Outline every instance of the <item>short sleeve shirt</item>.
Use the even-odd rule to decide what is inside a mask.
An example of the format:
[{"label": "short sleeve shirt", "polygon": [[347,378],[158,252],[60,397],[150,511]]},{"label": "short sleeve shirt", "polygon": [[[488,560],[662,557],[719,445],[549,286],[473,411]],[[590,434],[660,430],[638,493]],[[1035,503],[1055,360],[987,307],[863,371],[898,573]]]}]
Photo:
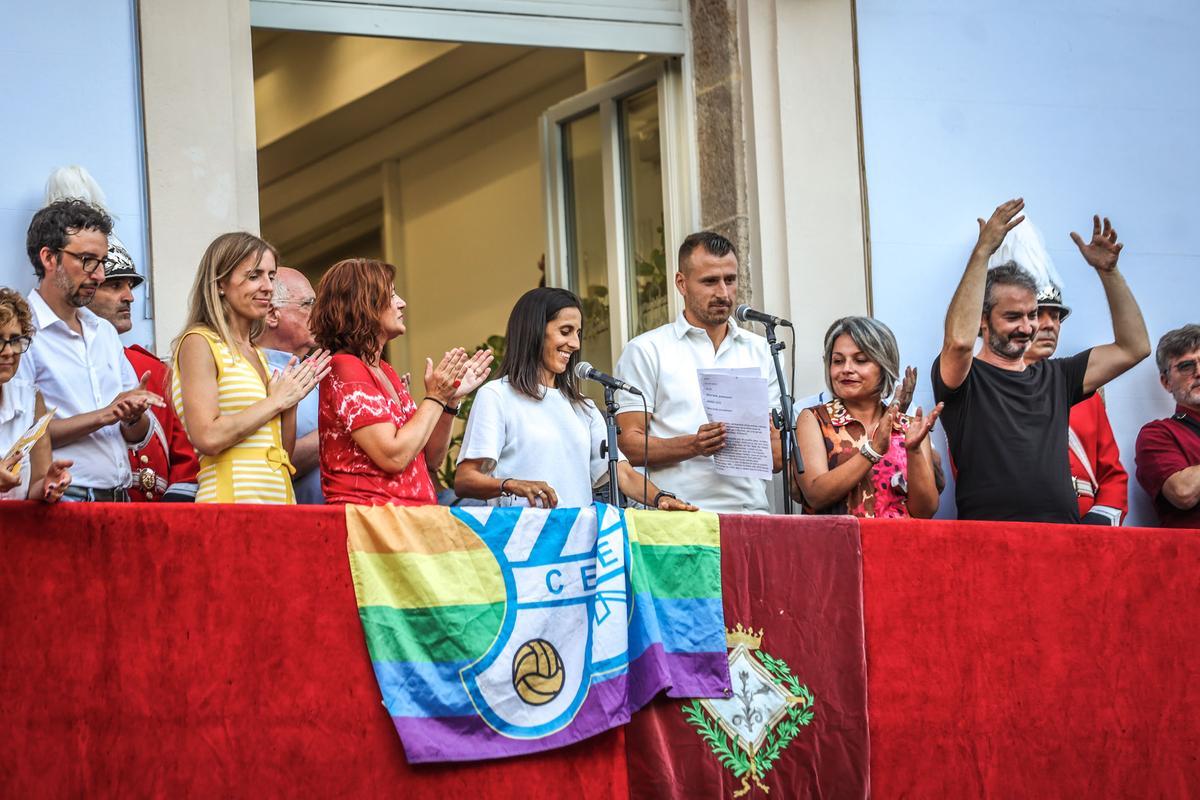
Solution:
[{"label": "short sleeve shirt", "polygon": [[1068,449],[1069,414],[1071,406],[1084,398],[1083,381],[1091,351],[1087,350],[1069,358],[1044,360],[1017,371],[1005,370],[975,358],[963,384],[953,390],[945,386],[940,375],[940,356],[933,361],[932,374],[935,401],[946,403],[941,416],[956,474],[956,497],[959,519],[968,519],[1079,523],[1078,504],[1071,476]]},{"label": "short sleeve shirt", "polygon": [[377,466],[351,435],[353,431],[378,423],[390,423],[400,428],[412,418],[417,408],[407,389],[389,364],[381,362],[382,369],[399,399],[397,403],[364,362],[355,355],[339,354],[332,358],[331,371],[321,383],[319,393],[320,468],[322,487],[327,504],[398,505],[434,505],[437,501],[423,452],[419,453],[401,473],[390,473]]},{"label": "short sleeve shirt", "polygon": [[[559,507],[583,507],[592,504],[592,486],[606,473],[608,461],[600,452],[600,444],[606,440],[606,426],[593,402],[573,403],[557,389],[545,389],[541,399],[532,398],[513,389],[506,378],[487,383],[479,389],[472,405],[458,460],[484,459],[495,463],[493,477],[545,481],[555,490]],[[504,496],[490,501],[491,505],[528,505],[524,499]]]},{"label": "short sleeve shirt", "polygon": [[[1200,528],[1200,505],[1187,509],[1180,509],[1171,504],[1162,494],[1162,487],[1169,478],[1181,470],[1200,464],[1200,433],[1179,418],[1167,418],[1153,421],[1144,426],[1137,437],[1135,455],[1137,480],[1151,498],[1161,524],[1166,527]],[[1178,405],[1175,411],[1200,425],[1200,413]]]},{"label": "short sleeve shirt", "polygon": [[[648,432],[651,437],[666,438],[694,434],[708,419],[702,404],[698,370],[717,368],[753,368],[768,382],[768,399],[771,408],[780,408],[780,390],[766,339],[730,323],[728,333],[715,351],[706,331],[689,323],[681,313],[676,321],[640,335],[628,343],[615,368],[616,377],[644,391],[649,416]],[[724,476],[717,473],[713,456],[699,456],[674,464],[649,469],[649,478],[657,486],[697,505],[703,510],[724,513],[767,513],[769,509],[767,490],[769,482],[753,478]],[[618,392],[616,397],[620,413],[643,411],[642,399],[625,392]]]}]

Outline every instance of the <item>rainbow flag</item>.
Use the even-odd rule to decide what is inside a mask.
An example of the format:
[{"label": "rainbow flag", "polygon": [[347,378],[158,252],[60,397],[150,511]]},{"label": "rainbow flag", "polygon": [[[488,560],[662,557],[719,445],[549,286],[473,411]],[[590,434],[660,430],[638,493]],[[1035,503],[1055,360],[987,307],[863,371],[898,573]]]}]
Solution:
[{"label": "rainbow flag", "polygon": [[517,755],[564,746],[627,722],[632,714],[665,688],[671,697],[727,697],[730,691],[721,590],[719,527],[715,514],[623,510],[602,504],[580,509],[397,507],[347,507],[348,551],[361,620],[378,683],[410,762],[474,760]]}]

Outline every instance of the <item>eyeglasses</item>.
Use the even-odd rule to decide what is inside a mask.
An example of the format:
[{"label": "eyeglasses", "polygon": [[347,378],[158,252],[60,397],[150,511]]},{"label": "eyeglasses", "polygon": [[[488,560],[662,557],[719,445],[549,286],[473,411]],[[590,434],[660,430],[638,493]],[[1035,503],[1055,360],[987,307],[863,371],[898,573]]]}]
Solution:
[{"label": "eyeglasses", "polygon": [[89,275],[93,274],[95,271],[108,263],[107,257],[101,258],[86,254],[80,254],[61,248],[58,252],[70,255],[79,261],[84,272]]},{"label": "eyeglasses", "polygon": [[9,339],[0,338],[0,353],[2,353],[6,347],[11,347],[13,352],[19,355],[25,353],[31,345],[32,337],[23,335],[7,338]]},{"label": "eyeglasses", "polygon": [[1193,359],[1182,361],[1173,365],[1169,366],[1167,372],[1169,373],[1172,369],[1179,373],[1181,376],[1190,378],[1195,376],[1197,372],[1197,361]]},{"label": "eyeglasses", "polygon": [[284,301],[279,305],[294,305],[302,310],[311,311],[315,304],[316,298],[312,297],[301,301]]}]

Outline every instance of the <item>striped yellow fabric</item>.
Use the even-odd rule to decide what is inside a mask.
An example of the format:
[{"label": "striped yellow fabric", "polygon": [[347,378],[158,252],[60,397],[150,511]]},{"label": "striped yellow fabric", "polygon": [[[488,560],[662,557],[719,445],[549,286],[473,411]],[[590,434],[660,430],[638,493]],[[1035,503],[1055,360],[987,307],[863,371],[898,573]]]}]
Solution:
[{"label": "striped yellow fabric", "polygon": [[[286,455],[282,448],[281,418],[277,415],[237,444],[215,457],[201,455],[196,502],[294,504],[295,500]],[[213,331],[196,327],[187,333],[201,335],[209,344],[217,369],[219,408],[222,415],[236,414],[266,397],[266,388],[258,372],[241,354],[231,350]],[[181,389],[177,369],[172,377],[172,401],[180,419],[184,419]],[[260,350],[258,356],[264,369],[269,375],[269,368],[265,357]]]}]

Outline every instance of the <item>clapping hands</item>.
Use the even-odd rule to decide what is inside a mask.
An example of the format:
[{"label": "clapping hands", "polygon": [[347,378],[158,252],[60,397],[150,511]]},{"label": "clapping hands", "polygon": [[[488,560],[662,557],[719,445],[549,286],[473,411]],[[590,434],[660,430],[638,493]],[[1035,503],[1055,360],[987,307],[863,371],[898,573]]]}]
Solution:
[{"label": "clapping hands", "polygon": [[328,350],[321,349],[316,351],[302,362],[293,356],[283,370],[273,371],[268,388],[268,397],[278,402],[281,411],[294,407],[331,371],[331,355]]},{"label": "clapping hands", "polygon": [[439,364],[435,367],[431,359],[426,358],[425,383],[426,395],[434,398],[444,404],[449,404],[477,389],[488,377],[494,356],[489,349],[481,349],[469,358],[464,348],[457,347],[445,353]]},{"label": "clapping hands", "polygon": [[121,422],[127,425],[134,425],[140,420],[146,410],[151,407],[165,407],[165,403],[162,397],[146,388],[151,376],[147,371],[141,376],[138,386],[134,389],[119,393],[108,406],[107,411],[112,416],[109,424]]},{"label": "clapping hands", "polygon": [[922,408],[918,407],[915,414],[911,418],[905,434],[905,447],[910,453],[917,451],[932,429],[944,407],[944,403],[938,403],[928,415],[924,416]]}]

